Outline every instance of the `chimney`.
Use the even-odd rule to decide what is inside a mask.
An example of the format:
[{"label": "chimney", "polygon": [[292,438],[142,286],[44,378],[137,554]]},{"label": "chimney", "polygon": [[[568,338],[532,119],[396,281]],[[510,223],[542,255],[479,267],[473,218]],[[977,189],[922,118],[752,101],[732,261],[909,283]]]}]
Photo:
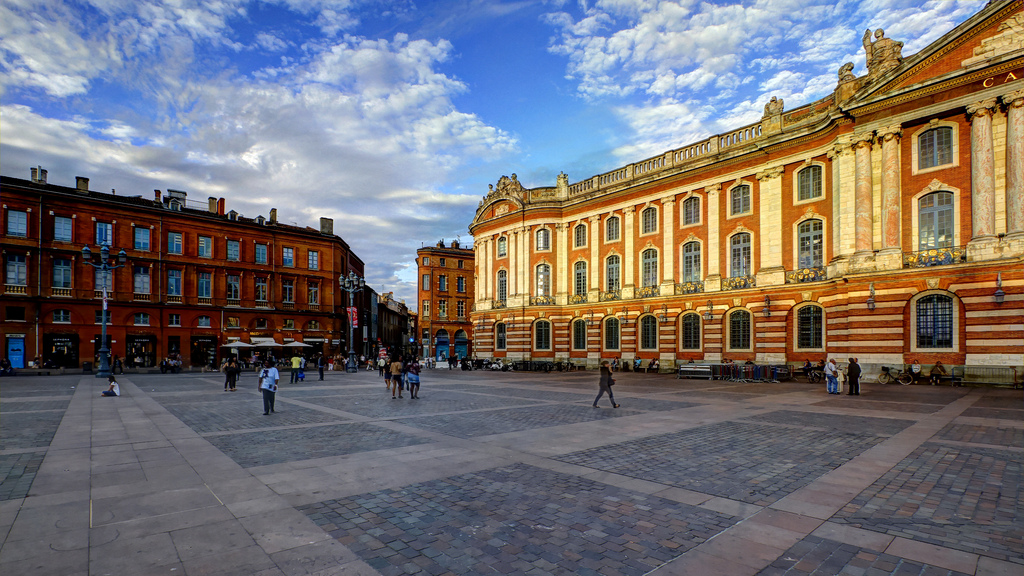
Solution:
[{"label": "chimney", "polygon": [[76,190],[86,192],[89,190],[89,178],[86,177],[76,176]]},{"label": "chimney", "polygon": [[320,230],[321,234],[328,235],[334,235],[333,229],[334,221],[330,218],[320,217]]},{"label": "chimney", "polygon": [[162,194],[161,190],[155,188],[154,193],[154,198],[156,202],[160,202]]},{"label": "chimney", "polygon": [[277,209],[273,207],[270,211],[269,216],[269,221],[272,225],[277,223]]},{"label": "chimney", "polygon": [[225,202],[224,198],[219,198],[217,204],[217,214],[220,215],[224,215],[225,213]]},{"label": "chimney", "polygon": [[208,197],[208,212],[217,214],[217,198],[213,197]]},{"label": "chimney", "polygon": [[45,184],[47,183],[47,171],[40,166],[31,168],[31,179],[34,183]]}]

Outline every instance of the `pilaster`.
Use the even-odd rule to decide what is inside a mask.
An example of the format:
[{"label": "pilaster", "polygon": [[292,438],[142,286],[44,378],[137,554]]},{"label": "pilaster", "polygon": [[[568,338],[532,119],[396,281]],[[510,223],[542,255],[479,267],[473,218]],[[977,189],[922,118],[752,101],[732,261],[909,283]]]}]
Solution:
[{"label": "pilaster", "polygon": [[970,260],[986,260],[994,257],[995,229],[995,204],[994,161],[992,126],[992,117],[996,103],[995,97],[966,106],[971,123],[972,230],[968,253]]},{"label": "pilaster", "polygon": [[559,305],[564,305],[568,304],[569,287],[570,285],[568,277],[569,272],[568,257],[569,248],[568,243],[569,225],[566,223],[557,223],[555,226],[555,235],[557,240],[556,255],[556,268],[554,281],[555,285],[552,292],[555,295],[556,301]]},{"label": "pilaster", "polygon": [[595,215],[588,218],[588,228],[590,251],[590,261],[588,267],[588,292],[590,292],[592,297],[597,297],[596,291],[599,295],[601,277],[600,270],[599,252],[600,236],[600,217]]},{"label": "pilaster", "polygon": [[896,124],[878,130],[878,138],[881,144],[881,191],[882,249],[876,256],[876,270],[898,270],[902,268],[900,159],[899,145],[902,132],[901,125]]},{"label": "pilaster", "polygon": [[631,206],[623,209],[624,235],[624,246],[622,280],[622,298],[627,299],[633,297],[635,286],[635,276],[634,272],[635,264],[635,243],[634,239],[635,229],[635,218],[636,212],[635,207]]},{"label": "pilaster", "polygon": [[782,180],[783,167],[776,166],[757,173],[756,177],[759,182],[759,231],[760,247],[759,268],[756,274],[757,287],[785,284],[785,271],[782,264],[782,239],[783,235],[780,231],[782,220]]},{"label": "pilaster", "polygon": [[707,248],[703,255],[706,265],[705,292],[716,292],[721,290],[721,277],[720,268],[721,264],[720,241],[720,199],[721,185],[714,185],[705,189],[706,195],[707,221]]},{"label": "pilaster", "polygon": [[662,223],[663,240],[662,259],[662,270],[663,274],[661,286],[661,294],[674,294],[675,277],[674,266],[677,256],[675,248],[675,210],[676,204],[675,195],[661,199],[663,216]]}]

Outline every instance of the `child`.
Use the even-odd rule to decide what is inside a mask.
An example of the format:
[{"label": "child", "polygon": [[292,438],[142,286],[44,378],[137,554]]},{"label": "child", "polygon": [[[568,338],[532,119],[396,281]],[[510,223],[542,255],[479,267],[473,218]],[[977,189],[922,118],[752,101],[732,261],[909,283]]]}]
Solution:
[{"label": "child", "polygon": [[119,387],[113,374],[108,377],[109,386],[107,390],[100,392],[104,396],[115,397],[120,395]]}]

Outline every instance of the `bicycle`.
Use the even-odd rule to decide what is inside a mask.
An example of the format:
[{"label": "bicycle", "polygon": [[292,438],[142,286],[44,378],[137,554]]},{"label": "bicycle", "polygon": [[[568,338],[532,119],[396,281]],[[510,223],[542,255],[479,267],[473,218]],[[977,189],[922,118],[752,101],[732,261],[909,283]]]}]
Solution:
[{"label": "bicycle", "polygon": [[900,368],[894,376],[889,368],[883,365],[877,379],[880,384],[892,384],[897,382],[903,385],[908,385],[912,383],[914,379],[912,374]]}]

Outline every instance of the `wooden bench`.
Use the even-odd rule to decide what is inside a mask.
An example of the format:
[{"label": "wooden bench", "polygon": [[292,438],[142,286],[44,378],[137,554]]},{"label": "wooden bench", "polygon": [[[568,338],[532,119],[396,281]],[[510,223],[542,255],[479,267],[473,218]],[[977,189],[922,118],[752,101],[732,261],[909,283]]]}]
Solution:
[{"label": "wooden bench", "polygon": [[711,380],[713,376],[711,367],[707,365],[684,364],[679,367],[676,372],[676,379],[689,378],[699,378]]},{"label": "wooden bench", "polygon": [[970,366],[953,366],[951,377],[953,386],[961,386],[965,384],[995,384],[1010,385],[1016,388],[1018,384],[1016,369],[1012,367]]}]

